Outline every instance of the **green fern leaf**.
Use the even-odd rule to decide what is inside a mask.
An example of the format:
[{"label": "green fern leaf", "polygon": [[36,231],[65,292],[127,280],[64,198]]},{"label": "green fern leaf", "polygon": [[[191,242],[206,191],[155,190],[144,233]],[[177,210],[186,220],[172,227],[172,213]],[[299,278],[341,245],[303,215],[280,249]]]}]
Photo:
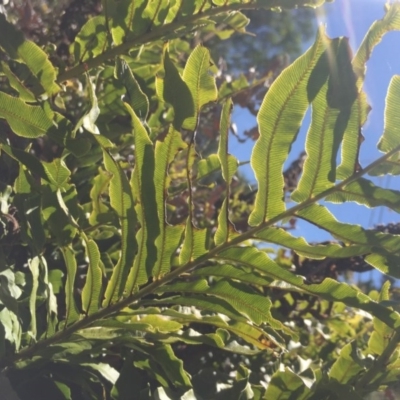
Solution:
[{"label": "green fern leaf", "polygon": [[227,321],[219,316],[209,316],[184,314],[174,309],[168,309],[163,312],[163,315],[169,316],[182,323],[187,322],[204,324],[226,330],[236,335],[259,349],[266,350],[282,346],[279,342],[279,335],[274,332],[274,338],[269,333],[253,324],[242,321],[233,320],[231,321]]},{"label": "green fern leaf", "polygon": [[159,227],[160,233],[155,242],[157,249],[157,259],[154,265],[152,275],[157,278],[161,277],[170,270],[171,263],[171,259],[178,247],[180,243],[183,231],[183,226],[173,226],[167,225],[166,218],[166,212],[165,208],[167,197],[167,191],[171,180],[168,174],[169,167],[179,150],[187,147],[185,143],[182,139],[180,133],[171,127],[164,139],[156,142],[155,153],[155,168],[154,181]]},{"label": "green fern leaf", "polygon": [[227,241],[229,237],[229,209],[230,187],[233,176],[236,172],[238,163],[236,159],[228,154],[228,138],[230,123],[230,115],[232,110],[233,104],[231,100],[227,100],[223,106],[220,124],[220,138],[218,150],[218,156],[221,166],[222,176],[226,183],[226,195],[219,214],[218,221],[218,227],[214,237],[214,241],[217,246]]},{"label": "green fern leaf", "polygon": [[106,170],[114,176],[110,182],[109,193],[111,206],[116,212],[120,221],[121,237],[121,250],[119,259],[113,270],[105,292],[105,298],[102,306],[106,306],[114,302],[119,300],[123,293],[127,277],[134,261],[137,247],[136,237],[135,239],[137,217],[134,207],[134,202],[131,187],[125,174],[118,163],[114,160],[109,151],[107,142],[100,136],[96,136],[96,138],[102,146],[104,163]]},{"label": "green fern leaf", "polygon": [[320,284],[309,284],[305,283],[304,278],[295,275],[289,271],[279,266],[273,261],[263,252],[251,247],[233,247],[220,253],[217,259],[221,259],[233,264],[236,263],[254,269],[266,276],[275,280],[282,280],[303,290],[307,293],[321,297],[329,301],[335,301],[342,302],[351,307],[359,308],[372,314],[390,326],[395,327],[399,318],[398,314],[377,303],[357,289],[345,283],[340,283],[333,279],[327,278]]},{"label": "green fern leaf", "polygon": [[16,29],[14,25],[8,22],[4,14],[0,12],[0,46],[7,54],[13,60],[23,63],[28,67],[30,72],[42,88],[42,90],[35,95],[39,96],[45,92],[50,96],[55,95],[60,89],[58,85],[55,82],[57,75],[55,69],[49,60],[47,54],[38,46],[33,42],[25,39],[24,35]]},{"label": "green fern leaf", "polygon": [[74,41],[70,47],[70,52],[74,57],[76,63],[80,63],[97,56],[101,54],[107,50],[109,46],[109,40],[106,23],[106,18],[103,16],[95,16],[87,21],[76,36]]},{"label": "green fern leaf", "polygon": [[353,201],[368,207],[386,206],[396,212],[400,212],[400,191],[382,188],[375,185],[370,181],[361,177],[360,179],[342,188],[331,195],[327,196],[325,200],[335,203],[342,203],[350,201]]},{"label": "green fern leaf", "polygon": [[126,94],[123,100],[128,103],[135,113],[141,120],[146,121],[149,109],[149,101],[147,97],[140,87],[127,62],[121,58],[117,58],[115,66],[115,71],[114,73],[116,78],[119,79],[126,89]]},{"label": "green fern leaf", "polygon": [[53,122],[43,110],[41,107],[28,105],[20,99],[10,96],[0,91],[0,118],[6,119],[12,130],[19,136],[33,139],[47,134],[53,127]]},{"label": "green fern leaf", "polygon": [[218,93],[214,77],[211,74],[211,69],[212,63],[208,49],[201,46],[197,46],[190,55],[188,59],[182,75],[183,81],[187,84],[192,96],[194,104],[194,114],[185,120],[182,126],[183,128],[191,131],[195,131],[198,121],[200,111],[203,106],[211,102],[216,101],[218,97]]},{"label": "green fern leaf", "polygon": [[[352,107],[357,97],[356,78],[351,65],[350,56],[350,50],[347,39],[332,40],[326,60],[326,67],[329,72],[329,78],[317,95],[312,103],[312,118],[310,128],[307,134],[306,145],[307,156],[298,188],[292,194],[292,199],[297,202],[302,202],[316,195],[333,186],[336,181],[336,162],[337,154],[345,132],[349,128],[348,124]],[[354,136],[358,139],[359,127],[353,132],[347,132],[347,136]],[[356,162],[352,159],[353,167]]]},{"label": "green fern leaf", "polygon": [[378,148],[383,152],[389,152],[396,149],[400,149],[400,139],[398,129],[400,125],[400,116],[398,111],[398,107],[400,99],[400,76],[394,76],[391,80],[388,90],[387,94],[385,107],[384,126],[384,131],[382,136],[378,144]]},{"label": "green fern leaf", "polygon": [[76,321],[79,317],[79,313],[74,297],[74,288],[75,278],[77,269],[77,265],[74,251],[70,246],[66,246],[61,248],[62,253],[64,258],[65,266],[66,264],[67,275],[65,287],[65,293],[66,309],[65,324],[67,325]]},{"label": "green fern leaf", "polygon": [[181,76],[178,70],[173,63],[170,58],[167,46],[165,46],[164,51],[163,59],[164,73],[164,77],[157,76],[156,81],[156,90],[159,97],[171,105],[174,111],[174,115],[173,124],[175,129],[178,130],[181,128],[184,121],[195,114],[194,101],[190,89]]},{"label": "green fern leaf", "polygon": [[153,144],[150,139],[144,127],[138,117],[129,105],[125,103],[128,111],[131,116],[134,133],[135,149],[135,166],[131,178],[131,184],[138,220],[141,226],[136,236],[138,244],[138,252],[126,283],[126,292],[130,294],[137,286],[146,282],[148,277],[151,276],[154,265],[157,260],[157,249],[155,243],[160,234],[160,225],[158,211],[158,206],[156,200],[156,190],[154,178],[155,174],[155,161]]},{"label": "green fern leaf", "polygon": [[88,315],[95,313],[99,308],[102,295],[102,269],[100,265],[100,253],[97,244],[91,239],[84,241],[88,262],[88,270],[85,284],[82,291],[82,310]]},{"label": "green fern leaf", "polygon": [[271,86],[261,105],[257,118],[259,126],[260,136],[253,149],[251,164],[258,182],[258,188],[254,208],[249,218],[249,224],[254,226],[283,212],[285,208],[283,197],[284,180],[282,174],[283,165],[292,144],[296,137],[302,121],[309,104],[315,97],[327,79],[326,62],[326,52],[330,47],[330,41],[323,32],[319,32],[315,43],[304,55],[299,58],[278,77]]}]

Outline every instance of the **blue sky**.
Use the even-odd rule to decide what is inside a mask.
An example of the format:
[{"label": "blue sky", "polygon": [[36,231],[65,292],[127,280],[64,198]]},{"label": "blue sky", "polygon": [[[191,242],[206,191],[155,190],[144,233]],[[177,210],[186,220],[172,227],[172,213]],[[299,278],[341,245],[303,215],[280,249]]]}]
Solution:
[{"label": "blue sky", "polygon": [[[385,98],[388,85],[392,76],[400,73],[400,32],[389,32],[375,49],[367,65],[367,73],[364,89],[368,95],[369,103],[372,107],[368,120],[363,130],[365,140],[361,147],[360,160],[362,166],[366,166],[380,155],[376,145],[383,131],[383,121]],[[354,54],[371,24],[376,20],[383,17],[385,0],[336,0],[332,3],[328,3],[316,12],[316,19],[318,24],[324,24],[330,37],[348,36],[350,40]],[[370,227],[376,224],[400,221],[399,215],[387,209],[381,208],[370,209],[356,204],[348,204],[344,205],[330,205],[329,207],[340,221],[359,224],[365,227]],[[256,121],[245,109],[236,108],[233,115],[233,121],[237,124],[239,133],[254,126]],[[244,144],[235,143],[235,139],[231,140],[230,151],[242,161],[248,160],[254,143],[249,141]],[[297,234],[304,236],[311,241],[328,239],[329,235],[322,232],[303,223],[299,223]],[[291,155],[288,160],[295,159],[304,147],[304,140],[309,121],[309,112],[301,130],[298,139],[293,147]],[[400,180],[396,177],[376,178],[375,183],[381,186],[400,190]],[[255,182],[251,169],[247,166],[241,170],[251,182]],[[305,49],[311,44],[305,44]]]}]

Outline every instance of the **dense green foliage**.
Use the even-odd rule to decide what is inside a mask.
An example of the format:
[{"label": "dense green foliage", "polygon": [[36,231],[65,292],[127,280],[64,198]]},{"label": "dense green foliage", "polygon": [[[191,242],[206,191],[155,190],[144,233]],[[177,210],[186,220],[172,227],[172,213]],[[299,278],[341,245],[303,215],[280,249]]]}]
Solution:
[{"label": "dense green foliage", "polygon": [[[241,76],[231,82],[218,79],[219,70],[205,45],[190,46],[195,35],[217,31],[222,40],[237,32],[244,33],[249,19],[239,11],[320,6],[324,0],[103,0],[103,12],[87,20],[69,47],[68,57],[57,54],[49,42],[39,48],[0,13],[1,82],[0,101],[0,347],[0,390],[23,399],[337,399],[360,399],[377,390],[384,390],[399,379],[400,316],[396,294],[391,292],[389,282],[368,294],[330,274],[293,272],[293,266],[315,266],[357,260],[388,275],[400,278],[400,232],[371,230],[338,221],[325,204],[353,202],[370,207],[385,206],[399,213],[400,192],[377,186],[371,176],[400,173],[400,76],[393,77],[387,92],[384,131],[377,146],[383,155],[368,166],[360,166],[361,130],[370,109],[363,88],[366,63],[385,32],[400,29],[400,2],[387,7],[385,18],[373,24],[353,58],[347,38],[329,38],[321,28],[312,46],[270,84],[257,114],[258,132],[250,162],[259,186],[254,198],[242,194],[237,175],[238,162],[227,150],[234,99],[261,84]],[[298,182],[288,181],[291,173],[282,171],[308,107],[313,111],[305,145],[304,167]],[[289,232],[294,220],[299,218],[332,234],[332,242],[313,244]],[[209,136],[209,119],[219,112],[217,146],[203,143]]]}]

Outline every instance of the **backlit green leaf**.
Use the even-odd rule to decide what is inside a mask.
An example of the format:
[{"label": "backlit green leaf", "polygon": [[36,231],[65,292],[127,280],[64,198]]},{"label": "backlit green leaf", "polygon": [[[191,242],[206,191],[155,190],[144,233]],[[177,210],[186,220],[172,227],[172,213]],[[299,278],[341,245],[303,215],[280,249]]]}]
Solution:
[{"label": "backlit green leaf", "polygon": [[169,226],[166,221],[166,213],[165,206],[167,198],[167,191],[171,180],[168,173],[170,164],[174,159],[178,151],[186,147],[186,145],[182,139],[180,133],[171,127],[164,139],[157,141],[155,149],[155,167],[154,182],[160,235],[156,239],[155,243],[157,248],[157,259],[154,265],[152,275],[158,278],[168,272],[171,266],[171,258],[176,251],[179,245],[183,231],[183,226]]},{"label": "backlit green leaf", "polygon": [[181,251],[179,255],[179,264],[185,264],[207,253],[209,246],[209,231],[206,229],[198,229],[193,227],[192,223],[189,217],[186,224],[185,234],[183,243]]},{"label": "backlit green leaf", "polygon": [[213,66],[208,49],[198,45],[192,52],[188,59],[182,76],[188,87],[192,96],[194,104],[194,112],[190,118],[186,118],[183,124],[183,128],[193,131],[197,128],[198,118],[201,109],[204,105],[217,100],[218,93],[216,86],[215,79],[212,75],[210,67]]},{"label": "backlit green leaf", "polygon": [[129,105],[125,103],[132,120],[132,126],[134,131],[135,151],[135,166],[132,173],[130,185],[131,185],[138,220],[141,226],[136,236],[138,245],[138,251],[134,263],[127,280],[125,290],[129,295],[138,286],[146,282],[151,273],[157,258],[157,252],[155,241],[160,236],[160,225],[157,205],[156,200],[156,191],[154,179],[155,171],[155,163],[153,143],[151,141],[145,128],[138,117]]},{"label": "backlit green leaf", "polygon": [[29,311],[31,315],[31,322],[29,328],[29,330],[33,338],[36,339],[37,332],[36,319],[36,300],[37,292],[39,285],[39,274],[40,262],[39,257],[35,257],[28,263],[32,276],[32,288],[31,293],[29,297]]},{"label": "backlit green leaf", "polygon": [[[119,259],[113,270],[105,292],[105,298],[102,305],[105,306],[118,300],[122,295],[130,269],[133,265],[133,261],[136,253],[137,245],[135,236],[136,232],[136,223],[137,219],[131,187],[125,174],[118,163],[112,157],[109,150],[105,145],[106,143],[100,142],[103,146],[103,157],[106,170],[113,176],[110,182],[109,190],[110,202],[112,207],[118,215],[120,221],[121,237],[121,247]],[[95,137],[100,139],[100,136]]]},{"label": "backlit green leaf", "polygon": [[233,247],[220,253],[218,259],[222,259],[232,263],[237,263],[246,267],[253,268],[266,276],[275,280],[281,280],[300,288],[307,293],[321,297],[329,301],[337,301],[342,302],[351,307],[359,308],[368,312],[375,316],[392,327],[400,325],[400,320],[398,314],[382,306],[375,302],[359,290],[345,283],[341,283],[327,277],[321,284],[307,284],[302,277],[295,275],[286,269],[279,266],[264,253],[255,248],[247,247]]},{"label": "backlit green leaf", "polygon": [[98,105],[97,97],[95,91],[95,86],[90,77],[88,73],[85,74],[86,79],[87,89],[89,96],[90,107],[89,108],[80,119],[76,125],[74,130],[71,136],[75,137],[76,133],[82,126],[88,131],[93,134],[100,134],[99,130],[95,123],[100,113],[100,109]]},{"label": "backlit green leaf", "polygon": [[[312,118],[306,141],[306,149],[307,155],[298,187],[292,194],[292,199],[297,202],[302,202],[316,195],[333,186],[336,181],[336,160],[338,151],[344,135],[345,130],[349,128],[348,124],[353,104],[357,97],[356,78],[350,62],[351,54],[347,38],[331,41],[329,52],[326,56],[326,68],[329,75],[328,79],[312,102]],[[360,127],[356,127],[355,131],[347,134],[358,138]],[[355,160],[351,161],[355,166]]]},{"label": "backlit green leaf", "polygon": [[[234,320],[239,321],[246,322],[246,318],[226,301],[219,298],[206,298],[203,294],[199,295],[194,293],[186,296],[180,295],[157,300],[148,301],[145,305],[164,306],[179,305],[189,307],[194,307],[201,310],[225,315]],[[159,292],[163,292],[174,289],[174,285],[168,285],[170,286]]]},{"label": "backlit green leaf", "polygon": [[11,87],[17,91],[21,100],[28,102],[36,102],[36,97],[32,92],[25,84],[22,79],[19,78],[10,68],[7,63],[6,64],[3,60],[0,64],[0,71],[6,76],[9,81]]},{"label": "backlit green leaf", "polygon": [[310,389],[306,386],[301,378],[288,368],[284,368],[286,369],[277,371],[273,374],[265,392],[264,399],[276,399],[299,400],[306,399],[310,393]]},{"label": "backlit green leaf", "polygon": [[237,169],[237,163],[234,157],[229,157],[228,150],[228,138],[230,123],[230,114],[232,110],[233,104],[231,100],[225,102],[222,111],[220,125],[220,138],[218,150],[218,156],[221,166],[222,176],[226,183],[226,195],[219,214],[218,221],[218,227],[214,237],[215,244],[219,245],[227,241],[229,237],[229,227],[230,223],[229,218],[229,209],[230,187],[231,181]]},{"label": "backlit green leaf", "polygon": [[88,270],[85,285],[82,291],[82,310],[88,315],[95,313],[99,309],[102,293],[102,270],[100,266],[100,253],[97,245],[94,241],[89,239],[84,241],[88,262]]},{"label": "backlit green leaf", "polygon": [[14,27],[11,23],[7,21],[5,15],[0,12],[0,46],[7,54],[12,59],[24,63],[39,82],[45,92],[49,95],[55,95],[60,89],[55,82],[56,78],[56,71],[45,52],[33,42],[25,39],[23,34]]},{"label": "backlit green leaf", "polygon": [[[55,237],[59,245],[64,246],[71,243],[77,232],[77,228],[71,220],[70,215],[71,208],[66,208],[64,205],[59,203],[62,198],[63,203],[73,203],[77,201],[76,197],[77,195],[75,187],[71,185],[66,188],[62,193],[55,188],[48,184],[44,184],[42,187],[42,214],[52,233]],[[72,214],[73,217],[77,217],[76,213]]]},{"label": "backlit green leaf", "polygon": [[382,19],[374,22],[369,29],[362,42],[352,62],[355,71],[359,78],[358,86],[360,86],[364,81],[366,69],[366,64],[370,57],[375,47],[386,33],[393,30],[400,30],[400,4],[396,2],[389,5],[388,10]]},{"label": "backlit green leaf", "polygon": [[27,138],[36,138],[45,135],[53,126],[53,122],[46,114],[41,107],[28,105],[19,99],[8,95],[0,91],[0,118],[6,119],[12,130],[18,135]]},{"label": "backlit green leaf", "polygon": [[19,222],[22,228],[21,231],[21,237],[23,241],[29,245],[35,255],[39,255],[46,240],[46,236],[45,229],[43,225],[42,212],[41,195],[33,183],[33,178],[24,167],[20,166],[18,176],[14,183],[14,192],[15,190],[14,204],[18,207],[19,213]]},{"label": "backlit green leaf", "polygon": [[310,246],[303,237],[294,237],[286,230],[274,227],[272,227],[263,230],[255,235],[255,238],[263,240],[269,243],[274,243],[284,247],[290,248],[300,255],[306,257],[317,259],[322,259],[326,257],[345,258],[368,253],[370,250],[370,245],[364,244],[358,244],[350,246],[345,246],[338,244],[314,244]]},{"label": "backlit green leaf", "polygon": [[345,243],[360,245],[369,245],[371,250],[380,249],[386,250],[390,252],[391,249],[400,247],[400,237],[397,235],[393,235],[376,232],[372,230],[365,230],[360,226],[338,222],[328,209],[318,204],[314,204],[298,212],[297,215],[301,218],[331,233],[335,237]]},{"label": "backlit green leaf", "polygon": [[140,87],[129,66],[127,62],[121,58],[117,58],[115,68],[115,77],[120,80],[126,89],[126,94],[123,100],[128,103],[138,117],[144,122],[147,118],[149,107],[149,101],[147,97]]},{"label": "backlit green leaf", "polygon": [[[147,349],[148,353],[146,356],[147,361],[150,362],[149,367],[156,364],[158,368],[161,368],[160,372],[163,376],[168,387],[168,383],[172,384],[175,387],[191,387],[189,376],[183,367],[183,362],[176,357],[171,346],[164,344],[160,344]],[[136,360],[135,365],[139,367],[146,365]]]},{"label": "backlit green leaf", "polygon": [[65,286],[66,315],[65,319],[66,321],[66,325],[75,321],[79,318],[79,313],[74,297],[74,290],[75,278],[77,269],[77,265],[74,252],[72,248],[69,246],[67,247],[62,247],[61,249],[66,267],[67,272],[67,276]]},{"label": "backlit green leaf", "polygon": [[[385,112],[384,123],[384,131],[382,136],[378,144],[378,148],[383,152],[388,152],[396,148],[400,147],[400,141],[398,132],[398,128],[400,123],[400,115],[398,111],[398,107],[400,99],[400,76],[398,75],[392,78],[389,86],[386,98]],[[400,18],[400,11],[399,13],[399,20]]]},{"label": "backlit green leaf", "polygon": [[354,379],[358,374],[364,370],[364,366],[362,362],[357,354],[357,350],[356,343],[352,342],[344,346],[341,351],[339,357],[332,366],[332,367],[329,373],[329,377],[338,381],[343,384],[347,383]]},{"label": "backlit green leaf", "polygon": [[273,280],[266,278],[266,277],[256,273],[255,271],[245,271],[241,269],[236,266],[228,265],[219,265],[217,266],[205,267],[197,269],[191,274],[195,276],[211,277],[209,276],[221,277],[229,279],[233,279],[238,281],[255,285],[264,286],[269,286]]},{"label": "backlit green leaf", "polygon": [[99,174],[95,176],[93,180],[93,184],[92,188],[90,192],[90,197],[92,201],[92,210],[89,219],[90,225],[95,225],[103,221],[101,220],[108,211],[109,213],[109,209],[102,200],[102,196],[108,191],[109,185],[112,178],[112,175],[106,171],[99,169]]},{"label": "backlit green leaf", "polygon": [[326,197],[326,200],[335,203],[342,203],[352,201],[362,204],[369,207],[385,206],[397,212],[400,212],[400,191],[382,188],[374,185],[371,181],[361,178],[356,181],[335,192],[335,193]]},{"label": "backlit green leaf", "polygon": [[43,167],[46,172],[48,179],[53,186],[57,188],[62,188],[69,178],[71,174],[65,163],[62,159],[56,158],[51,162],[42,162]]},{"label": "backlit green leaf", "polygon": [[[393,334],[393,330],[384,323],[377,318],[375,316],[373,320],[374,329],[368,341],[368,350],[370,354],[376,355],[380,356],[387,346]],[[389,296],[390,282],[386,281],[381,290],[379,297],[380,302],[389,300]]]},{"label": "backlit green leaf", "polygon": [[217,154],[212,154],[207,157],[200,160],[197,165],[197,180],[199,180],[210,175],[211,174],[221,171],[221,164],[220,159]]},{"label": "backlit green leaf", "polygon": [[[362,167],[359,163],[359,156],[361,145],[364,139],[362,135],[362,127],[366,121],[371,108],[367,101],[367,97],[364,91],[360,91],[350,110],[348,118],[342,118],[341,123],[341,127],[343,131],[343,139],[341,147],[341,162],[336,171],[338,179],[345,179],[351,176],[355,173]],[[343,126],[347,119],[347,126]]]},{"label": "backlit green leaf", "polygon": [[156,81],[156,87],[158,96],[171,105],[174,111],[174,117],[173,124],[175,129],[179,130],[186,119],[195,115],[195,106],[191,91],[188,85],[181,76],[178,70],[170,59],[169,53],[167,47],[165,47],[163,59],[164,71],[164,77],[157,76]]},{"label": "backlit green leaf", "polygon": [[148,21],[141,17],[147,4],[147,0],[137,0],[139,1],[125,0],[120,1],[112,0],[106,0],[108,13],[112,20],[112,34],[115,44],[121,44],[126,36],[138,35],[142,33],[146,30]]},{"label": "backlit green leaf", "polygon": [[240,313],[258,325],[267,322],[272,328],[284,330],[290,332],[283,324],[273,318],[270,312],[271,306],[271,301],[266,297],[259,294],[247,286],[239,283],[222,280],[209,287],[205,280],[198,280],[198,281],[187,283],[177,283],[163,286],[159,291],[166,292],[178,292],[204,294],[217,297],[225,301]]},{"label": "backlit green leaf", "polygon": [[[210,325],[226,330],[240,337],[244,340],[260,349],[266,350],[280,345],[270,335],[260,328],[254,325],[252,325],[244,321],[230,321],[228,322],[219,316],[197,316],[181,313],[173,309],[170,309],[163,312],[164,315],[168,315],[175,318],[174,319],[183,323],[188,322]],[[270,342],[274,344],[272,346]]]},{"label": "backlit green leaf", "polygon": [[105,51],[108,47],[109,41],[105,17],[103,16],[96,16],[89,19],[82,27],[78,34],[76,35],[75,40],[70,47],[70,53],[73,54],[76,63],[84,62],[86,60],[97,56]]},{"label": "backlit green leaf", "polygon": [[284,70],[271,86],[261,105],[257,118],[259,126],[260,136],[253,149],[251,160],[251,164],[258,182],[258,189],[254,209],[249,218],[249,224],[253,226],[258,225],[265,220],[277,215],[285,210],[283,198],[284,179],[282,173],[283,164],[287,156],[291,146],[296,137],[309,103],[313,101],[327,79],[326,60],[326,51],[330,48],[331,42],[323,32],[319,32],[318,36],[313,46],[290,66]]}]

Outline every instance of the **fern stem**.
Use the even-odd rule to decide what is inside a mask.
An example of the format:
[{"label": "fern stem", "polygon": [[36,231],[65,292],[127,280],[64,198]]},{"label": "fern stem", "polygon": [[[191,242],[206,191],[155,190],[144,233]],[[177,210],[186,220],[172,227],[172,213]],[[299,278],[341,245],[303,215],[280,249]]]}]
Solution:
[{"label": "fern stem", "polygon": [[[16,362],[24,359],[28,359],[40,353],[40,351],[55,343],[63,341],[79,330],[89,327],[95,321],[112,316],[117,313],[122,309],[131,305],[141,299],[145,296],[154,292],[154,290],[163,285],[178,277],[182,274],[213,258],[221,252],[231,247],[239,244],[253,237],[258,233],[282,220],[294,215],[299,211],[304,209],[322,199],[340,190],[349,184],[355,181],[395,154],[400,151],[400,145],[399,145],[350,177],[340,182],[334,186],[315,196],[299,204],[288,209],[284,212],[269,220],[265,221],[259,225],[225,243],[215,247],[206,254],[175,269],[158,280],[154,281],[137,292],[122,300],[81,319],[63,330],[58,331],[52,336],[23,349],[18,353],[0,360],[0,370],[10,367]],[[360,381],[367,382],[367,378],[371,376],[375,376],[378,370],[384,363],[387,356],[391,354],[397,344],[400,340],[400,330],[393,337],[385,350],[371,369],[372,373],[368,371]],[[362,388],[362,384],[358,383],[358,386]]]},{"label": "fern stem", "polygon": [[[257,9],[261,8],[268,9],[276,8],[280,6],[281,0],[275,0],[263,1],[261,6],[260,1],[256,0],[250,3],[238,3],[210,8],[204,11],[198,13],[178,20],[165,25],[152,31],[146,33],[138,37],[134,38],[112,48],[97,56],[75,66],[68,70],[61,73],[57,78],[57,82],[60,83],[70,79],[76,78],[89,70],[101,66],[107,61],[128,52],[133,48],[162,39],[166,35],[186,26],[190,26],[200,19],[204,19],[215,16],[222,13],[237,11],[244,9]],[[307,0],[304,0],[305,5],[307,5]]]}]

